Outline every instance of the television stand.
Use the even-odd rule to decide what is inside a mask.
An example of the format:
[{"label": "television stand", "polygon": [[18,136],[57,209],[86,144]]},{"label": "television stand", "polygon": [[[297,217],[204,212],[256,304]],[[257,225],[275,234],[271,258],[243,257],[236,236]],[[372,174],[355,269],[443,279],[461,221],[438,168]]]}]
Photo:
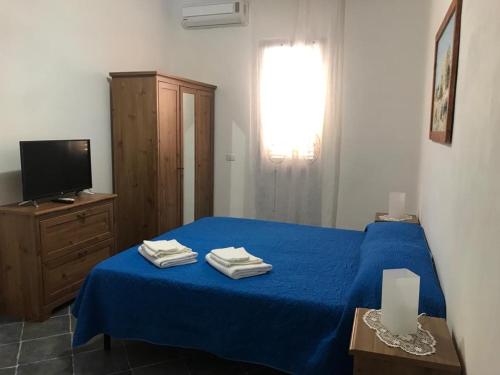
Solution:
[{"label": "television stand", "polygon": [[[55,308],[70,301],[75,298],[85,277],[97,263],[115,254],[116,231],[114,216],[114,201],[116,196],[112,194],[94,194],[76,198],[74,204],[68,205],[49,201],[39,202],[38,209],[31,206],[19,207],[17,203],[0,207],[0,258],[1,262],[0,273],[0,316],[6,315],[38,321],[47,320]],[[0,347],[0,363],[5,356]]]},{"label": "television stand", "polygon": [[61,197],[59,198],[53,199],[52,202],[59,203],[68,204],[72,204],[76,201],[75,200],[74,198]]},{"label": "television stand", "polygon": [[39,206],[38,202],[35,200],[29,200],[27,201],[23,201],[19,203],[18,202],[18,206],[23,206],[32,205],[36,208],[40,207]]}]

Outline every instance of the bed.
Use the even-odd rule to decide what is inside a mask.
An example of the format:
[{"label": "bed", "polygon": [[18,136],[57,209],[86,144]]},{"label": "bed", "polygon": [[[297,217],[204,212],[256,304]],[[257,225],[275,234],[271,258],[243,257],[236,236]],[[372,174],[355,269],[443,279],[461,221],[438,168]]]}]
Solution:
[{"label": "bed", "polygon": [[[114,338],[142,340],[152,343],[204,350],[225,358],[261,364],[294,374],[341,374],[350,373],[352,364],[347,352],[355,307],[380,308],[382,269],[406,267],[421,276],[421,293],[419,310],[432,316],[445,317],[445,303],[422,228],[418,225],[402,223],[373,223],[363,232],[254,220],[217,217],[202,219],[161,235],[159,239],[175,239],[199,252],[199,263],[162,270],[154,267],[138,254],[135,246],[100,263],[89,274],[73,306],[73,314],[78,318],[73,345],[79,346],[101,332]],[[227,246],[245,246],[251,253],[274,265],[270,274],[233,281],[206,264],[203,256],[212,249]]]}]

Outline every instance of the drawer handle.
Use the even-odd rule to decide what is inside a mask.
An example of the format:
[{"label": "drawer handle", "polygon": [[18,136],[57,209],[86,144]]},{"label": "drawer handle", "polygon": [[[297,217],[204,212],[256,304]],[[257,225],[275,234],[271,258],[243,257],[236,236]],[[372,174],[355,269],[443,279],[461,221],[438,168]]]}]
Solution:
[{"label": "drawer handle", "polygon": [[78,252],[78,257],[80,258],[86,256],[88,254],[88,250],[86,250]]},{"label": "drawer handle", "polygon": [[86,213],[84,212],[80,213],[79,213],[76,215],[78,219],[85,219],[86,215]]},{"label": "drawer handle", "polygon": [[67,279],[67,275],[64,273],[61,275],[62,279]]}]

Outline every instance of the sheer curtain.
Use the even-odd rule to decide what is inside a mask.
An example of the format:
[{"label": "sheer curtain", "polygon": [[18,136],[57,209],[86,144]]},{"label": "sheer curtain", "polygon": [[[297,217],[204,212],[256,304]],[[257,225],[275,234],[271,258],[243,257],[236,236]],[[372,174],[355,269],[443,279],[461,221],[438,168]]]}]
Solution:
[{"label": "sheer curtain", "polygon": [[288,4],[296,7],[296,20],[294,30],[280,39],[254,41],[255,49],[255,64],[253,79],[252,127],[250,137],[250,172],[255,179],[249,191],[248,203],[253,217],[305,224],[335,226],[339,156],[342,57],[344,0],[299,0]]}]

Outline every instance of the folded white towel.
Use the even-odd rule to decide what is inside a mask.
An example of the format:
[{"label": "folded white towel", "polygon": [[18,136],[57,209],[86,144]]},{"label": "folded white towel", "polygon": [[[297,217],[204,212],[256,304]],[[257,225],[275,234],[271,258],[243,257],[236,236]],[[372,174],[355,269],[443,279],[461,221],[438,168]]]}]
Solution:
[{"label": "folded white towel", "polygon": [[168,240],[150,241],[144,240],[143,244],[150,252],[148,253],[171,254],[176,254],[184,252],[191,252],[191,249],[179,243],[177,240],[173,239],[174,240]]},{"label": "folded white towel", "polygon": [[183,255],[192,253],[191,249],[185,248],[188,250],[181,250],[174,252],[166,252],[160,251],[156,252],[147,247],[144,243],[142,246],[144,252],[145,252],[150,256],[156,258],[168,256],[177,255]]},{"label": "folded white towel", "polygon": [[237,248],[233,247],[226,247],[228,248],[223,248],[211,250],[211,253],[215,255],[219,258],[227,262],[233,263],[234,262],[244,262],[250,260],[250,255],[245,248],[241,247]]},{"label": "folded white towel", "polygon": [[160,268],[166,268],[181,265],[189,264],[197,262],[197,257],[198,253],[194,252],[186,252],[177,254],[165,255],[151,255],[146,251],[144,246],[142,245],[138,247],[138,252],[146,259],[152,263],[156,266]]},{"label": "folded white towel", "polygon": [[248,265],[234,265],[230,267],[226,267],[221,264],[214,259],[213,254],[209,253],[206,256],[206,260],[209,264],[222,273],[229,277],[233,279],[239,279],[247,277],[255,276],[264,274],[268,272],[272,269],[272,265],[264,263]]},{"label": "folded white towel", "polygon": [[212,252],[211,255],[212,259],[216,261],[222,265],[226,267],[228,267],[240,265],[250,265],[259,264],[263,263],[263,260],[250,254],[248,260],[244,261],[239,261],[229,262],[221,258]]}]

